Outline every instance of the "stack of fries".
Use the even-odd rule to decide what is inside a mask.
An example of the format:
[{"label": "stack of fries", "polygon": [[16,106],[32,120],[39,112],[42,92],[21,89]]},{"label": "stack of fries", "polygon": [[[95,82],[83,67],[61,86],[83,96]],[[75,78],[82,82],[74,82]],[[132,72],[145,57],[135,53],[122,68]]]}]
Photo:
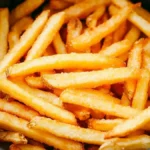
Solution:
[{"label": "stack of fries", "polygon": [[[0,141],[5,142],[11,142],[10,150],[45,150],[48,146],[62,150],[128,150],[145,150],[150,147],[150,138],[149,134],[150,128],[150,99],[150,85],[149,87],[150,78],[150,13],[143,9],[140,3],[134,4],[126,0],[51,0],[44,4],[44,0],[26,0],[9,13],[8,8],[0,8],[0,104]],[[36,14],[36,18],[31,17],[35,9],[42,6],[42,11]]]}]

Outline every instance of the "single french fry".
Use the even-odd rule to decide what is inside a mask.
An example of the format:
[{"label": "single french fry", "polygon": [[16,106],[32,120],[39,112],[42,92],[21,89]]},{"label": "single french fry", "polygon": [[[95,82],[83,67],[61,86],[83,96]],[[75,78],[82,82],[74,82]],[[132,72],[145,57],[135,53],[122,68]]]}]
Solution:
[{"label": "single french fry", "polygon": [[142,63],[142,68],[144,68],[150,70],[150,56],[145,53],[144,52],[142,59],[143,60]]},{"label": "single french fry", "polygon": [[11,142],[17,144],[27,144],[27,140],[28,141],[23,134],[21,134],[17,132],[4,131],[0,131],[0,141],[3,142]]},{"label": "single french fry", "polygon": [[27,107],[27,106],[20,103],[14,100],[11,100],[7,99],[9,100],[4,99],[0,99],[0,110],[3,111],[4,111],[17,116],[26,120],[30,120],[34,117],[37,116],[39,116],[39,113],[29,107]]},{"label": "single french fry", "polygon": [[98,8],[98,7],[102,5],[106,5],[110,4],[110,0],[104,0],[106,1],[100,0],[85,0],[81,1],[66,9],[65,8],[66,18],[66,22],[70,20],[72,18],[83,18],[87,16],[92,12]]},{"label": "single french fry", "polygon": [[[140,73],[138,69],[126,68],[108,68],[110,69],[106,69],[98,71],[84,72],[65,73],[61,74],[55,74],[43,75],[42,77],[45,84],[50,88],[56,88],[60,89],[71,88],[93,88],[98,87],[102,85],[108,84],[112,84],[126,81],[134,79],[134,80],[138,79],[140,75],[139,73]],[[75,81],[77,82],[74,82]]]},{"label": "single french fry", "polygon": [[101,131],[107,131],[111,130],[116,126],[124,121],[123,119],[111,119],[113,120],[107,119],[109,120],[104,119],[98,120],[100,119],[89,119],[88,122],[88,126],[89,128]]},{"label": "single french fry", "polygon": [[59,32],[54,36],[53,43],[53,44],[57,54],[63,54],[67,53],[65,44],[64,43],[62,40],[62,39]]},{"label": "single french fry", "polygon": [[115,141],[115,140],[111,142],[107,142],[102,145],[99,149],[100,150],[109,150],[107,149],[116,150],[126,149],[130,150],[128,149],[132,150],[136,150],[141,149],[139,150],[148,149],[150,146],[150,137],[147,135],[143,135],[145,134],[137,136],[125,138],[120,138]]},{"label": "single french fry", "polygon": [[15,45],[16,45],[19,40],[19,34],[18,36],[17,32],[14,32],[12,31],[8,33],[8,39],[9,47],[11,50],[14,46]]},{"label": "single french fry", "polygon": [[110,46],[111,44],[112,46],[113,40],[113,33],[111,33],[105,37],[104,40],[102,47],[102,52],[103,50],[104,49]]},{"label": "single french fry", "polygon": [[[73,125],[67,124],[53,120],[52,120],[49,118],[40,117],[36,117],[30,121],[28,125],[31,128],[35,129],[39,129],[55,135],[59,137],[61,137],[77,141],[86,143],[100,145],[105,142],[104,137],[104,132],[97,131],[92,129],[78,127]],[[67,129],[67,133],[66,131]]]},{"label": "single french fry", "polygon": [[96,9],[93,13],[86,18],[86,25],[89,26],[87,27],[92,29],[95,28],[97,25],[98,19],[100,19],[105,12],[106,8],[106,6],[105,5],[101,5],[100,7]]},{"label": "single french fry", "polygon": [[131,41],[129,41],[125,39],[125,40],[120,41],[113,44],[108,47],[105,48],[98,53],[104,55],[108,56],[117,57],[129,51],[132,45],[130,42]]},{"label": "single french fry", "polygon": [[36,19],[30,27],[30,28],[27,29],[21,37],[18,43],[10,50],[9,51],[5,56],[0,62],[0,72],[6,71],[5,70],[6,68],[11,65],[17,62],[27,51],[32,45],[41,31],[45,24],[48,18],[49,14],[49,10],[47,11],[43,11]]},{"label": "single french fry", "polygon": [[27,0],[25,1],[19,5],[14,9],[11,11],[10,16],[10,25],[12,25],[18,20],[30,14],[31,13],[37,8],[45,1],[43,0],[37,0],[36,2],[34,1],[31,2],[31,0]]},{"label": "single french fry", "polygon": [[73,150],[83,150],[82,144],[79,143],[68,139],[61,138],[49,133],[43,132],[41,131],[28,128],[28,124],[29,122],[25,120],[12,115],[5,112],[0,112],[0,127],[6,130],[9,130],[18,132],[23,134],[27,137],[48,145],[63,150],[68,150],[66,149]]},{"label": "single french fry", "polygon": [[9,27],[9,13],[8,8],[1,8],[0,11],[0,60],[2,60],[7,52],[8,48],[7,35],[8,37]]},{"label": "single french fry", "polygon": [[132,7],[126,7],[121,10],[120,11],[118,14],[113,16],[108,20],[102,24],[101,24],[92,30],[88,29],[86,33],[84,33],[78,37],[73,40],[72,41],[72,46],[76,49],[81,49],[89,47],[97,43],[103,38],[111,33],[116,30],[119,26],[121,24],[126,20],[130,13],[132,9],[130,8]]},{"label": "single french fry", "polygon": [[70,112],[54,105],[46,101],[41,98],[37,97],[36,96],[31,94],[26,91],[24,91],[24,89],[20,87],[16,84],[10,81],[3,75],[1,75],[0,86],[1,91],[2,91],[7,94],[21,102],[29,106],[37,111],[42,115],[44,115],[53,118],[58,119],[58,120],[67,122],[71,124],[77,124],[76,121],[75,116]]},{"label": "single french fry", "polygon": [[31,61],[27,61],[19,64],[19,63],[14,65],[8,69],[7,70],[7,76],[13,77],[17,76],[28,75],[33,73],[36,72],[46,71],[56,69],[85,69],[89,70],[94,69],[101,69],[113,67],[120,67],[124,66],[124,62],[121,60],[117,58],[112,58],[110,57],[97,54],[84,54],[86,53],[79,54],[75,53],[71,53],[69,54],[59,54],[52,56],[47,56],[35,59]]},{"label": "single french fry", "polygon": [[132,132],[142,128],[143,126],[144,128],[144,125],[150,121],[150,116],[149,118],[150,114],[149,116],[150,112],[150,108],[148,108],[142,111],[137,115],[132,118],[129,119],[118,125],[111,130],[109,131],[105,134],[105,138],[110,138],[118,136],[116,137],[122,137],[128,135]]},{"label": "single french fry", "polygon": [[60,96],[61,100],[66,103],[79,105],[90,109],[97,110],[106,114],[111,114],[109,115],[117,116],[123,118],[129,118],[134,116],[138,114],[139,114],[140,111],[132,108],[130,107],[120,105],[116,103],[115,104],[114,97],[113,97],[109,95],[102,93],[99,95],[95,95],[97,94],[92,93],[88,90],[84,90],[66,89],[68,90],[64,90]]}]

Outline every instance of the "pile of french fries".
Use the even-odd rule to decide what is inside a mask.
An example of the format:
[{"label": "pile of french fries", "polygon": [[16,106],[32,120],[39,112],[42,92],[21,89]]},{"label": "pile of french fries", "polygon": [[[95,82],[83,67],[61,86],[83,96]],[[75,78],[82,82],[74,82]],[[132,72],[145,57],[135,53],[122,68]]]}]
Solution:
[{"label": "pile of french fries", "polygon": [[[126,0],[51,0],[46,3],[42,0],[26,0],[10,12],[7,8],[0,8],[0,112],[0,142],[11,142],[10,150],[46,150],[49,146],[55,149],[66,150],[144,150],[150,148],[150,138],[149,134],[150,128],[150,71],[150,13],[142,8],[140,3],[134,4]],[[34,18],[32,14],[39,6],[41,11],[37,12]]]}]

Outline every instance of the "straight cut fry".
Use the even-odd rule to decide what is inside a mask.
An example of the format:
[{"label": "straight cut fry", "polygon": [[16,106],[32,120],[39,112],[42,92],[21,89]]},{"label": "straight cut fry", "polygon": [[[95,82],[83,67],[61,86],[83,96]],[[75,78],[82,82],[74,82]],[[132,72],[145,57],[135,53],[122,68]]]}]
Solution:
[{"label": "straight cut fry", "polygon": [[25,1],[19,5],[14,9],[11,11],[10,16],[10,22],[11,26],[13,24],[18,20],[30,14],[31,13],[37,8],[45,1],[43,0],[37,0],[35,1],[27,0]]},{"label": "straight cut fry", "polygon": [[72,113],[67,111],[48,102],[40,98],[36,97],[30,93],[26,92],[23,88],[21,88],[16,84],[8,80],[3,76],[3,77],[1,76],[0,84],[0,88],[4,93],[8,94],[12,97],[32,108],[39,112],[40,114],[45,115],[58,120],[68,122],[66,123],[76,124],[76,120],[75,117]]},{"label": "straight cut fry", "polygon": [[9,30],[9,13],[8,8],[1,8],[0,11],[0,60],[2,60],[7,52],[8,48],[7,38]]},{"label": "straight cut fry", "polygon": [[[76,126],[71,125],[63,123],[53,120],[52,120],[49,118],[40,117],[36,117],[30,121],[28,126],[31,128],[35,129],[39,129],[55,135],[59,137],[66,138],[77,141],[86,143],[100,145],[105,142],[104,137],[104,133],[102,132],[90,129],[87,129]],[[67,129],[67,133],[66,131]]]},{"label": "straight cut fry", "polygon": [[8,69],[7,71],[7,75],[11,77],[26,75],[36,72],[46,71],[56,69],[85,69],[89,70],[94,69],[102,69],[112,67],[120,67],[124,66],[124,62],[116,58],[111,58],[107,56],[103,56],[98,54],[81,54],[71,53],[69,54],[60,54],[52,56],[47,56],[35,59],[31,61],[24,62],[19,64],[16,64]]},{"label": "straight cut fry", "polygon": [[20,118],[17,117],[9,114],[5,112],[0,112],[0,127],[6,130],[9,130],[19,132],[23,134],[27,137],[33,139],[42,143],[44,143],[50,146],[52,146],[61,150],[83,150],[82,144],[79,143],[71,140],[58,137],[55,136],[55,135],[48,133],[37,130],[32,129],[28,128],[28,124],[29,122]]},{"label": "straight cut fry", "polygon": [[[128,68],[108,68],[110,69],[106,69],[98,71],[84,72],[67,73],[59,74],[55,74],[43,75],[42,77],[45,84],[50,88],[56,88],[60,89],[71,88],[93,88],[98,87],[102,85],[108,84],[112,84],[122,82],[133,79],[135,79],[135,80],[139,78],[139,75],[140,71],[136,69]],[[75,81],[77,82],[74,82]]]},{"label": "straight cut fry", "polygon": [[115,116],[117,116],[123,118],[129,118],[138,114],[139,114],[140,111],[137,110],[129,107],[119,105],[114,102],[113,101],[114,98],[109,95],[102,94],[97,96],[95,94],[85,90],[80,90],[70,89],[66,89],[68,90],[64,90],[60,96],[61,100],[65,103],[75,104],[78,105],[83,106],[90,109],[97,110],[101,112]]},{"label": "straight cut fry", "polygon": [[51,16],[47,22],[43,30],[40,35],[39,35],[37,39],[30,50],[29,51],[26,57],[26,61],[28,61],[39,57],[43,54],[45,50],[52,41],[55,35],[60,29],[63,23],[64,23],[65,13],[63,12],[59,12],[61,13],[57,13]]},{"label": "straight cut fry", "polygon": [[121,137],[128,135],[132,132],[137,130],[143,127],[144,127],[144,125],[150,121],[150,108],[148,108],[144,110],[140,113],[132,118],[129,119],[118,125],[111,130],[109,131],[105,134],[105,138],[110,138],[118,136]]},{"label": "straight cut fry", "polygon": [[109,19],[109,20],[102,24],[101,24],[92,30],[89,29],[86,33],[84,33],[78,37],[73,40],[72,41],[72,46],[76,49],[80,49],[89,47],[97,43],[103,38],[111,33],[117,29],[122,22],[124,22],[130,13],[132,9],[130,7],[126,7],[124,8],[116,15],[115,15]]},{"label": "straight cut fry", "polygon": [[4,131],[0,131],[0,141],[3,142],[11,142],[17,144],[27,144],[27,140],[24,135],[17,132]]},{"label": "straight cut fry", "polygon": [[17,62],[28,50],[32,45],[41,31],[45,24],[47,20],[49,15],[49,11],[43,11],[37,18],[24,34],[22,35],[19,42],[10,50],[9,51],[1,61],[0,64],[0,72],[6,71],[5,70],[6,68],[11,65]]}]

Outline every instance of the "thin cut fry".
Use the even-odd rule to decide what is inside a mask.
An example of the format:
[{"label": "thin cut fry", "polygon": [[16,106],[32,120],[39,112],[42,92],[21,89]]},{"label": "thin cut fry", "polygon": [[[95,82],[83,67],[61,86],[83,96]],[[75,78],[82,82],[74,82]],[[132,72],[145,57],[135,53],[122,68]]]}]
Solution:
[{"label": "thin cut fry", "polygon": [[110,138],[118,136],[116,137],[122,137],[128,135],[132,132],[137,130],[143,127],[144,127],[144,125],[150,121],[150,108],[148,108],[144,110],[140,113],[132,118],[129,119],[118,125],[111,130],[109,131],[105,134],[105,138]]},{"label": "thin cut fry", "polygon": [[0,60],[2,60],[7,52],[8,48],[7,38],[9,30],[9,13],[8,8],[1,8],[0,11]]},{"label": "thin cut fry", "polygon": [[0,64],[0,72],[6,71],[5,70],[6,68],[11,65],[17,62],[27,51],[32,45],[41,31],[45,24],[48,18],[49,14],[49,10],[47,11],[43,11],[37,18],[24,34],[22,35],[19,42],[10,50],[9,51],[1,61]]},{"label": "thin cut fry", "polygon": [[61,100],[66,103],[74,104],[82,106],[95,110],[99,110],[100,112],[104,112],[105,114],[109,114],[115,116],[117,116],[123,118],[129,118],[134,116],[138,114],[139,114],[140,111],[137,110],[130,107],[123,106],[118,104],[114,102],[113,101],[114,97],[101,93],[101,96],[90,92],[89,90],[79,90],[75,89],[71,90],[72,89],[66,89],[68,90],[64,90],[60,96]]},{"label": "thin cut fry", "polygon": [[28,61],[39,57],[43,54],[45,50],[52,41],[55,35],[59,30],[64,22],[65,14],[64,12],[59,12],[61,13],[57,13],[51,16],[47,22],[43,30],[40,35],[39,35],[37,39],[30,50],[29,51],[26,57],[26,61]]},{"label": "thin cut fry", "polygon": [[88,29],[87,32],[84,33],[78,37],[73,40],[72,41],[72,46],[76,49],[81,49],[89,47],[97,43],[103,38],[111,33],[117,29],[122,22],[124,22],[130,13],[132,9],[130,8],[132,7],[126,7],[121,10],[120,11],[117,15],[112,16],[109,20],[102,24],[101,24],[92,30]]},{"label": "thin cut fry", "polygon": [[83,150],[82,144],[79,143],[71,140],[58,137],[55,136],[55,135],[48,133],[37,130],[32,129],[28,128],[28,121],[22,119],[15,116],[9,114],[5,112],[0,112],[0,127],[4,129],[14,131],[19,132],[25,135],[25,136],[40,142],[43,143],[48,144],[46,145],[52,146],[61,150],[68,150],[66,149],[73,150]]},{"label": "thin cut fry", "polygon": [[14,9],[11,11],[10,16],[10,22],[11,26],[13,24],[18,20],[30,14],[31,13],[37,8],[44,2],[44,0],[40,0],[32,1],[31,3],[31,0],[27,0],[25,1],[19,5]]},{"label": "thin cut fry", "polygon": [[0,131],[0,141],[3,142],[11,142],[17,144],[27,144],[27,140],[24,135],[17,132],[4,131]]},{"label": "thin cut fry", "polygon": [[69,53],[71,54],[59,54],[52,56],[47,56],[32,60],[33,61],[28,61],[18,64],[16,64],[11,67],[7,70],[7,76],[13,77],[18,76],[27,75],[36,72],[46,71],[56,69],[85,69],[89,70],[94,69],[102,69],[112,67],[120,67],[124,66],[124,62],[119,59],[115,58],[111,58],[107,56],[103,56],[98,54],[88,54],[82,53],[84,54]]},{"label": "thin cut fry", "polygon": [[56,88],[60,89],[71,88],[93,88],[98,87],[102,85],[109,84],[113,84],[117,83],[122,82],[133,79],[135,80],[139,78],[140,74],[139,75],[140,71],[139,70],[130,68],[108,68],[110,69],[106,69],[98,71],[84,72],[65,73],[61,74],[55,74],[43,75],[42,77],[45,84],[50,88]]}]

